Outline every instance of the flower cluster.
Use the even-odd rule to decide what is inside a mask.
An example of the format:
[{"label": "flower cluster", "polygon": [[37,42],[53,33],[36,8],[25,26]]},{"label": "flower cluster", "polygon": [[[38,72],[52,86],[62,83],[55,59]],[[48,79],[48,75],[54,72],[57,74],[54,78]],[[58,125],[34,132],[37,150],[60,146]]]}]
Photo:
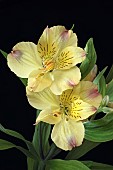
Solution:
[{"label": "flower cluster", "polygon": [[64,150],[70,150],[74,147],[79,146],[82,144],[84,138],[85,132],[84,122],[89,121],[89,117],[96,113],[99,107],[102,100],[102,96],[99,92],[98,87],[93,81],[96,75],[97,71],[97,66],[95,65],[89,73],[83,79],[80,68],[80,64],[87,59],[87,55],[85,50],[77,46],[77,36],[72,30],[68,30],[63,26],[55,26],[50,28],[46,28],[40,38],[37,45],[31,42],[21,42],[15,45],[10,53],[8,54],[7,59],[9,68],[19,77],[28,79],[26,90],[27,97],[30,105],[37,109],[42,110],[37,118],[35,125],[36,125],[41,121],[54,125],[52,130],[51,137],[52,141],[56,144],[56,146]]}]

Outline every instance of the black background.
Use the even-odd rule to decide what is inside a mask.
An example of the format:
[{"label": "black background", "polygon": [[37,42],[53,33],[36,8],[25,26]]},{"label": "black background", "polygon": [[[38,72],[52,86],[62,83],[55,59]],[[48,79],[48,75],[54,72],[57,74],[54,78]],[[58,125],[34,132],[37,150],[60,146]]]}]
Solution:
[{"label": "black background", "polygon": [[[90,37],[93,37],[94,43],[98,58],[97,65],[101,71],[105,66],[109,66],[108,71],[113,62],[113,1],[107,1],[98,2],[88,1],[90,2],[83,1],[79,2],[75,0],[74,2],[70,1],[61,2],[55,1],[41,1],[27,0],[20,1],[16,0],[14,1],[0,0],[0,48],[8,53],[10,52],[12,48],[17,42],[26,41],[31,41],[37,43],[38,40],[44,29],[47,25],[50,27],[56,25],[64,25],[67,29],[71,28],[74,23],[75,25],[74,30],[78,37],[78,45],[83,48],[84,48],[87,41]],[[2,124],[7,128],[18,131],[20,133],[28,140],[32,140],[32,136],[34,131],[33,123],[35,122],[35,109],[30,106],[27,101],[25,92],[25,88],[20,81],[9,69],[6,62],[5,58],[0,54],[0,120]],[[0,170],[27,170],[26,157],[19,151],[15,149],[9,149],[11,150],[1,151],[0,154]],[[91,160],[108,164],[113,164],[113,140],[102,144],[85,155],[81,160]],[[26,146],[21,142],[16,140],[16,139],[3,134],[2,133],[2,138],[6,139],[19,145]],[[58,157],[63,158],[64,154],[63,153]]]}]

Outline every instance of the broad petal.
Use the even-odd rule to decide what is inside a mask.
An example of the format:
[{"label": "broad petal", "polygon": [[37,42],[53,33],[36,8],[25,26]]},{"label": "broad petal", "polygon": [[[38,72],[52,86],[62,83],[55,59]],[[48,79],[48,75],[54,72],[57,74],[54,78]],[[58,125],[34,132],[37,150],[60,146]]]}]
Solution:
[{"label": "broad petal", "polygon": [[90,104],[95,107],[98,108],[102,100],[102,96],[101,95],[98,91],[98,90],[97,86],[93,83],[89,81],[81,81],[78,85],[74,87],[72,95],[79,96],[80,99],[85,102]]},{"label": "broad petal", "polygon": [[32,72],[31,73],[28,78],[28,84],[29,88],[35,92],[39,92],[50,86],[52,82],[52,77],[50,72],[48,72],[46,73],[41,70],[35,70]]},{"label": "broad petal", "polygon": [[39,56],[42,58],[43,58],[43,60],[47,62],[48,59],[48,61],[52,59],[53,59],[56,54],[62,49],[67,46],[77,46],[77,38],[76,34],[73,33],[72,30],[65,30],[67,29],[63,26],[56,26],[49,28],[47,27],[44,31],[39,40],[38,43],[37,47]]},{"label": "broad petal", "polygon": [[97,110],[97,108],[87,103],[82,101],[83,100],[78,99],[76,100],[72,103],[72,107],[69,115],[70,118],[75,120],[78,121],[87,119],[88,117],[94,114]]},{"label": "broad petal", "polygon": [[10,52],[7,57],[8,63],[8,65],[12,72],[13,71],[18,77],[27,78],[28,78],[29,74],[34,70],[42,67],[41,60],[39,56],[38,55],[37,51],[37,47],[34,43],[30,42],[21,42],[17,44],[13,47],[11,54]]},{"label": "broad petal", "polygon": [[61,120],[61,116],[60,112],[56,111],[58,110],[54,111],[56,110],[47,109],[42,111],[41,111],[38,117],[37,117],[35,125],[39,123],[41,121],[51,124],[55,124],[59,122]]},{"label": "broad petal", "polygon": [[79,122],[74,121],[76,120],[70,120],[70,118],[67,122],[67,120],[62,120],[54,126],[52,132],[51,137],[53,141],[56,145],[58,147],[66,151],[66,150],[70,150],[74,147],[79,146],[82,144],[84,137],[84,131],[85,131],[83,123],[79,121]]},{"label": "broad petal", "polygon": [[68,30],[63,26],[55,26],[50,28],[53,32],[55,41],[57,41],[59,45],[60,49],[62,49],[69,46],[73,46],[76,47],[77,45],[77,40],[78,42],[77,36],[72,30]]},{"label": "broad petal", "polygon": [[84,60],[86,56],[86,53],[82,48],[78,47],[74,47],[71,46],[67,47],[63,50],[61,52],[57,57],[56,59],[55,68],[63,70],[68,69],[69,69],[74,66],[78,64],[79,63],[80,63]]},{"label": "broad petal", "polygon": [[93,83],[88,81],[84,82],[86,81],[82,81],[81,84],[81,88],[80,97],[83,101],[92,105],[96,107],[97,109],[99,107],[102,100],[102,95],[99,93],[97,85],[96,85]]},{"label": "broad petal", "polygon": [[79,68],[75,66],[75,67],[72,68],[68,70],[57,70],[53,72],[54,81],[53,82],[51,86],[50,87],[51,91],[55,94],[58,95],[62,94],[62,92],[68,89],[72,89],[74,86],[78,84],[81,78],[80,68],[79,70]]},{"label": "broad petal", "polygon": [[30,91],[28,86],[27,85],[26,90],[27,96],[29,104],[35,108],[40,110],[44,110],[51,107],[51,108],[58,109],[59,107],[59,97],[55,95],[51,92],[49,88],[46,88],[46,89],[42,91],[37,93],[37,92]]}]

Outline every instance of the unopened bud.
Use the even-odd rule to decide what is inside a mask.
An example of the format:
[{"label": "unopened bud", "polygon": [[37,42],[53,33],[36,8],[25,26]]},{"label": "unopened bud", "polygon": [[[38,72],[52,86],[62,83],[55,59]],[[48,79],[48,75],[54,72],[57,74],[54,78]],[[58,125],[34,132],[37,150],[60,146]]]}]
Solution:
[{"label": "unopened bud", "polygon": [[109,101],[109,96],[107,95],[103,98],[102,103],[102,105],[103,107],[108,105]]}]

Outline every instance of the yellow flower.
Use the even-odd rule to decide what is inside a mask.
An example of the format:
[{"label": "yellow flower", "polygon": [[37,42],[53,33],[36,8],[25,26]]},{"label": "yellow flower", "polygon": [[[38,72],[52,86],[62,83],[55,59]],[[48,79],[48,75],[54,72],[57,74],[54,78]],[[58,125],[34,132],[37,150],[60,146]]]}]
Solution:
[{"label": "yellow flower", "polygon": [[79,69],[76,65],[82,62],[85,58],[85,52],[82,48],[78,47],[77,46],[77,37],[75,33],[74,34],[72,30],[68,30],[63,26],[56,26],[49,28],[47,27],[44,31],[39,40],[37,45],[31,42],[21,42],[17,44],[13,47],[12,52],[7,56],[8,64],[9,68],[19,77],[24,78],[28,78],[28,85],[30,90],[36,92],[42,91],[44,89],[48,87],[50,87],[51,91],[55,94],[60,95],[64,90],[73,88],[74,85],[78,84],[81,78],[81,74]]},{"label": "yellow flower", "polygon": [[51,124],[55,124],[52,130],[52,132],[51,137],[54,143],[60,148],[64,150],[70,150],[74,147],[79,146],[82,144],[84,137],[85,129],[83,123],[83,121],[87,119],[87,118],[95,113],[99,106],[102,99],[101,95],[98,91],[97,86],[92,83],[93,82],[85,81],[81,81],[79,84],[72,89],[69,89],[63,92],[61,95],[57,96],[55,95],[47,88],[41,92],[31,92],[28,87],[26,88],[28,100],[29,102],[34,108],[42,110],[36,120],[36,124],[41,121]]}]

